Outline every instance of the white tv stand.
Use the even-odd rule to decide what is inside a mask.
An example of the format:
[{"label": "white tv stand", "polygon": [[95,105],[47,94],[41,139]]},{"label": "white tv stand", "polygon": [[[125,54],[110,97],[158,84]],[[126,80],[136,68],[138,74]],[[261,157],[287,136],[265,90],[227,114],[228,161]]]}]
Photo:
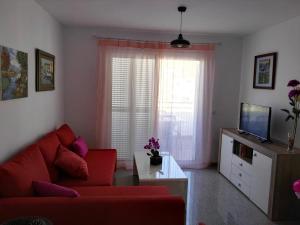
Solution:
[{"label": "white tv stand", "polygon": [[271,220],[277,220],[300,219],[300,201],[298,201],[292,190],[292,182],[300,178],[300,150],[298,149],[291,153],[286,151],[287,147],[281,144],[275,143],[262,143],[253,136],[239,133],[237,129],[221,129],[220,136],[220,141],[218,171],[224,176],[262,210]]}]

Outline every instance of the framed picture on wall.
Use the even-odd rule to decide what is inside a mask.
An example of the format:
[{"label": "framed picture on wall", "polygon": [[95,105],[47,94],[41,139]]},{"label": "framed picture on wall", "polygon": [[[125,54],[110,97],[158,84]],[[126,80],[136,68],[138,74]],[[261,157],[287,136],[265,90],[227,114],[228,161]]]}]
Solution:
[{"label": "framed picture on wall", "polygon": [[276,66],[277,62],[277,54],[278,53],[275,52],[271,53],[260,55],[255,56],[254,69],[253,88],[264,89],[274,89],[275,85]]},{"label": "framed picture on wall", "polygon": [[43,51],[39,49],[36,49],[36,91],[45,91],[54,90],[55,88],[55,56]]},{"label": "framed picture on wall", "polygon": [[21,98],[28,97],[28,54],[24,52],[11,48],[3,46],[0,46],[0,100],[9,100]]}]

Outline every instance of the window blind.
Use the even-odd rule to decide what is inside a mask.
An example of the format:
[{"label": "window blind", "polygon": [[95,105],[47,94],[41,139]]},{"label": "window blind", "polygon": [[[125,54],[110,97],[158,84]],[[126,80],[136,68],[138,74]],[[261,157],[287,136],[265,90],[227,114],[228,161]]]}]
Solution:
[{"label": "window blind", "polygon": [[113,57],[112,60],[112,141],[112,146],[118,150],[118,160],[131,160],[133,156],[134,151],[142,150],[152,132],[152,127],[153,87],[153,82],[155,62],[153,58],[141,58],[119,57]]}]

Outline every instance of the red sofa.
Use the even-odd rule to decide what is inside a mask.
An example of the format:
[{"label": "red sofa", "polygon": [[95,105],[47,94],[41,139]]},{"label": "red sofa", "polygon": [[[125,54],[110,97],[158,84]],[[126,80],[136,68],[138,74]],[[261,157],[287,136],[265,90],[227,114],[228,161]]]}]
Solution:
[{"label": "red sofa", "polygon": [[[127,225],[183,225],[185,218],[185,205],[183,199],[180,197],[170,195],[166,187],[136,186],[112,186],[116,164],[116,150],[112,149],[90,149],[85,159],[87,163],[89,172],[89,176],[87,180],[74,179],[62,174],[54,165],[54,162],[59,144],[69,148],[76,137],[68,125],[64,125],[58,129],[49,133],[43,137],[34,144],[22,151],[0,166],[0,224],[7,220],[18,217],[31,216],[40,216],[45,217],[52,221],[55,225],[116,225],[120,224]],[[76,198],[58,197],[39,197],[35,196],[31,186],[33,180],[39,180],[50,181],[57,184],[70,187],[79,192],[80,196]]]}]

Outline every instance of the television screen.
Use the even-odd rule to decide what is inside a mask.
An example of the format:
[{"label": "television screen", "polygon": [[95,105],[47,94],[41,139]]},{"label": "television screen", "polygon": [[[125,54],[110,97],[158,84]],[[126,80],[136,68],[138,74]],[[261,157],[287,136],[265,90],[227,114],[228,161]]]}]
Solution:
[{"label": "television screen", "polygon": [[243,131],[250,134],[254,135],[260,138],[265,140],[269,140],[270,138],[270,128],[271,108],[269,107],[261,106],[243,103],[241,103],[240,118],[239,130]]}]

